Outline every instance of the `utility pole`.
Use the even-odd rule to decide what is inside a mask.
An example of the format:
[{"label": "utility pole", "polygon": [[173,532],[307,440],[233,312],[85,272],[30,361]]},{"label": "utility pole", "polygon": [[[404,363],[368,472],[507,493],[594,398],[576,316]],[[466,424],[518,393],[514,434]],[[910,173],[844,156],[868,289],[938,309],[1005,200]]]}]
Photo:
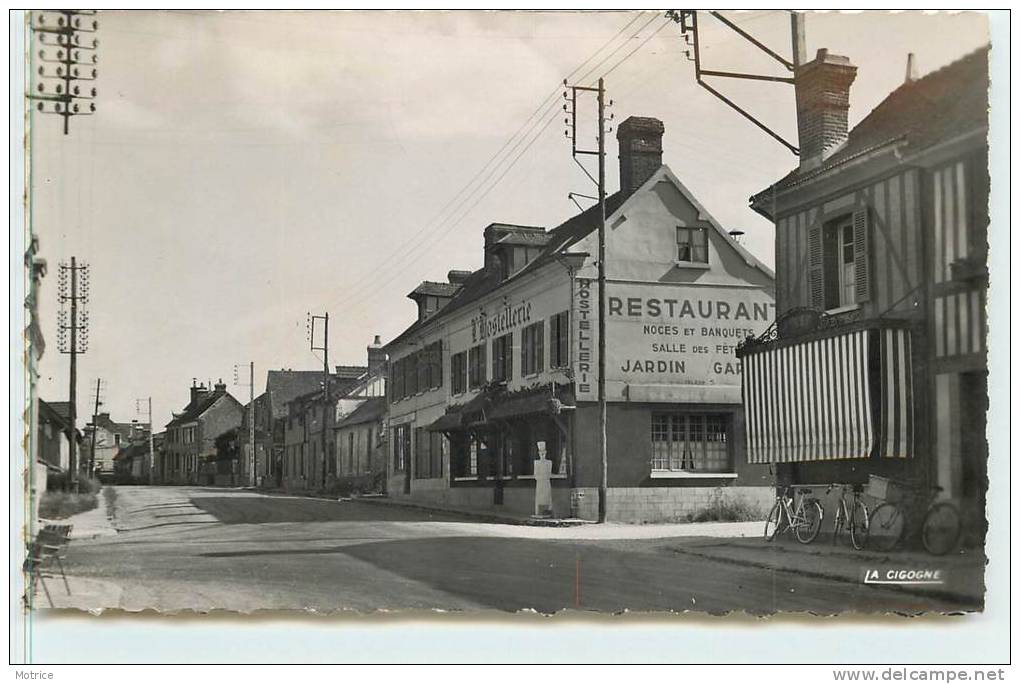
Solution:
[{"label": "utility pole", "polygon": [[249,447],[245,460],[249,486],[257,486],[256,472],[255,429],[254,424],[255,418],[254,395],[254,361],[248,361],[249,370],[248,383],[240,382],[240,364],[234,364],[234,384],[242,387],[246,385],[249,389],[249,401],[247,413],[248,431],[248,443]]},{"label": "utility pole", "polygon": [[[321,429],[321,485],[325,487],[327,474],[327,448],[328,444],[326,423],[329,409],[330,383],[329,358],[328,354],[329,342],[329,315],[328,312],[320,316],[308,314],[308,331],[311,352],[323,351],[323,370],[324,374],[323,387],[323,407]],[[321,321],[323,328],[323,340],[321,346],[316,346],[315,337],[315,331],[316,323]]]},{"label": "utility pole", "polygon": [[36,108],[39,112],[55,114],[63,118],[63,133],[68,135],[70,117],[90,115],[96,111],[95,99],[97,95],[96,88],[83,85],[86,81],[94,81],[99,77],[96,69],[98,40],[95,36],[98,26],[95,10],[50,10],[35,13],[30,25],[40,47],[37,53],[39,65],[34,75],[39,79],[33,91],[28,93],[28,98],[37,102]]},{"label": "utility pole", "polygon": [[[88,313],[82,305],[88,303],[89,273],[88,265],[77,263],[76,257],[72,257],[69,265],[61,263],[58,281],[58,296],[60,307],[58,314],[58,344],[59,352],[70,354],[69,391],[69,467],[72,491],[78,491],[78,458],[76,436],[77,366],[77,355],[87,352],[88,332]],[[65,305],[69,305],[69,312],[65,309]]]},{"label": "utility pole", "polygon": [[[565,80],[563,85],[571,89],[571,97],[564,91],[564,98],[570,100],[572,107],[568,110],[571,115],[566,121],[572,128],[566,134],[572,141],[572,154],[577,162],[577,155],[595,155],[598,160],[597,180],[598,222],[597,230],[598,244],[597,266],[598,298],[597,316],[598,320],[598,361],[597,396],[599,415],[599,446],[600,468],[598,514],[598,523],[605,523],[607,519],[608,476],[606,376],[606,294],[605,239],[606,208],[605,165],[606,108],[604,79],[600,77],[596,87],[584,86],[569,86]],[[597,115],[598,119],[597,150],[586,150],[577,148],[577,98],[579,92],[595,92],[597,96]],[[593,180],[587,170],[578,162],[585,174]],[[569,109],[565,103],[564,111]]]},{"label": "utility pole", "polygon": [[150,396],[145,399],[136,399],[136,414],[141,413],[141,404],[144,400],[147,404],[148,444],[149,448],[148,461],[148,482],[150,485],[154,484],[154,472],[155,468],[154,453],[154,430],[152,418],[152,398]]},{"label": "utility pole", "polygon": [[93,416],[92,421],[91,439],[89,459],[89,473],[95,473],[95,454],[98,412],[101,405],[101,396],[102,380],[97,378],[96,385]]}]

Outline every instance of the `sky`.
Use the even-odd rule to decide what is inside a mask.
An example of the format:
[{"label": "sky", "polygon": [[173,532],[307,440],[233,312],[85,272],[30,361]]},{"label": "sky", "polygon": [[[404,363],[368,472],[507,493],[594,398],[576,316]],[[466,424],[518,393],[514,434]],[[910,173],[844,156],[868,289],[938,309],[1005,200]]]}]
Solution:
[{"label": "sky", "polygon": [[[257,396],[270,369],[321,369],[306,337],[307,313],[330,314],[330,364],[366,364],[366,348],[376,334],[386,343],[414,321],[416,307],[406,296],[422,279],[445,280],[447,271],[481,267],[483,227],[494,221],[554,227],[578,211],[566,193],[594,194],[594,188],[572,159],[562,120],[562,80],[587,85],[604,74],[614,124],[634,114],[664,121],[664,161],[726,230],[745,230],[744,245],[770,267],[773,263],[773,226],[747,208],[747,198],[797,165],[791,153],[696,85],[679,27],[653,12],[100,12],[97,115],[73,119],[65,137],[58,117],[34,114],[30,144],[33,229],[51,269],[41,288],[40,313],[48,349],[40,364],[40,397],[67,400],[69,361],[56,348],[57,264],[75,257],[91,266],[89,349],[78,361],[78,416],[91,416],[96,379],[103,379],[102,406],[116,421],[144,420],[135,400],[151,397],[157,430],[187,403],[191,383],[222,380],[245,403],[250,389],[234,384],[234,367],[255,363]],[[856,124],[903,81],[907,54],[913,52],[922,76],[988,43],[987,18],[980,13],[825,13],[808,13],[805,23],[808,59],[821,47],[848,57],[859,69],[851,92],[850,125]],[[784,75],[782,67],[704,12],[699,14],[703,68]],[[797,142],[792,86],[732,80],[713,84],[790,141]],[[778,53],[790,54],[789,16],[780,10],[727,13],[728,17]],[[618,189],[616,131],[607,134],[607,187]],[[588,136],[594,102],[578,107]]]}]

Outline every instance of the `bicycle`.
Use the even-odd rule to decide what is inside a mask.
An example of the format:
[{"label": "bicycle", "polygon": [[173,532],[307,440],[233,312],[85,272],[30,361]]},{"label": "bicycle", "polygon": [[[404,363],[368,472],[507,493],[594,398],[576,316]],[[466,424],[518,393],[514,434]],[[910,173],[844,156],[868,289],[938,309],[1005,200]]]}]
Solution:
[{"label": "bicycle", "polygon": [[[947,554],[957,546],[962,535],[962,517],[956,505],[948,501],[938,501],[937,497],[944,488],[932,486],[925,500],[925,514],[920,529],[920,535],[923,546],[930,554],[938,556]],[[875,548],[880,551],[891,551],[899,545],[903,538],[908,523],[905,506],[896,503],[886,502],[877,507],[871,517],[870,537]]]},{"label": "bicycle", "polygon": [[801,495],[794,507],[794,496],[789,495],[792,487],[786,487],[777,497],[766,521],[764,536],[765,540],[771,542],[780,534],[792,529],[798,541],[803,544],[809,544],[816,538],[820,530],[824,513],[820,503],[815,498],[807,496],[811,493],[811,489],[804,489],[800,491]]},{"label": "bicycle", "polygon": [[[867,541],[869,530],[869,510],[861,496],[864,487],[858,484],[850,485],[831,484],[827,490],[826,494],[830,493],[837,486],[842,489],[834,518],[833,539],[835,545],[842,528],[848,531],[851,544],[855,550],[862,550]],[[853,497],[852,503],[848,505],[847,498],[848,489],[852,491]]]}]

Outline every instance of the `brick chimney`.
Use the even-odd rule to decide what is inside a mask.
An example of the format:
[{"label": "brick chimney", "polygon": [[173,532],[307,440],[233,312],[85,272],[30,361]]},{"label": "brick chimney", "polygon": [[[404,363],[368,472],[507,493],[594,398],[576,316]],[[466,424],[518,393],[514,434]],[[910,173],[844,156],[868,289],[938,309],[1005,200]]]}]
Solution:
[{"label": "brick chimney", "polygon": [[462,285],[472,274],[472,272],[467,270],[450,270],[447,275],[448,283],[455,285]]},{"label": "brick chimney", "polygon": [[218,379],[218,382],[214,386],[214,392],[217,394],[226,394],[226,384],[221,380],[223,379]]},{"label": "brick chimney", "polygon": [[829,54],[826,49],[819,49],[814,60],[799,67],[795,76],[796,103],[801,170],[809,170],[819,167],[834,149],[846,141],[848,133],[849,90],[856,76],[857,68],[851,64],[847,57]]},{"label": "brick chimney", "polygon": [[190,405],[194,405],[198,400],[207,395],[209,391],[204,384],[194,384],[194,382],[190,389]]},{"label": "brick chimney", "polygon": [[621,123],[616,131],[619,147],[620,179],[620,190],[626,194],[632,193],[649,179],[662,166],[662,139],[664,131],[663,123],[655,118],[631,116]]},{"label": "brick chimney", "polygon": [[386,354],[381,345],[381,340],[379,335],[375,335],[372,344],[367,347],[368,368],[370,373],[383,366],[386,361]]}]

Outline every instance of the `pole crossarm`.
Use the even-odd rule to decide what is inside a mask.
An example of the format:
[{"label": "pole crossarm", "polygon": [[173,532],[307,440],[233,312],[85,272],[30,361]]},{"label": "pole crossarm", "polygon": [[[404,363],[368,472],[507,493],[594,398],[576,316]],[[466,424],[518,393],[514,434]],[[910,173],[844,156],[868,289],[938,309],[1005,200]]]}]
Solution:
[{"label": "pole crossarm", "polygon": [[725,17],[718,11],[710,11],[710,14],[751,43],[780,63],[791,72],[794,70],[794,64],[769,48],[755,38],[749,33]]}]

